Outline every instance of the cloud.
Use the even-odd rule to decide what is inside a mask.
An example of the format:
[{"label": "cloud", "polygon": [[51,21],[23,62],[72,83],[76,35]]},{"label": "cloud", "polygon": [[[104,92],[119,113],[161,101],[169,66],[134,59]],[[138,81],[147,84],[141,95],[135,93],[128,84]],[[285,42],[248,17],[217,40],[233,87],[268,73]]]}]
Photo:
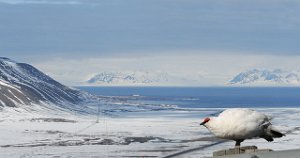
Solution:
[{"label": "cloud", "polygon": [[[259,0],[248,1],[226,0],[222,1],[214,0],[207,1],[191,0],[187,1],[179,0],[94,0],[87,1],[79,0],[11,0],[0,0],[0,2],[15,4],[30,3],[34,5],[0,5],[0,52],[8,52],[12,54],[48,54],[64,52],[69,55],[84,52],[92,55],[103,54],[119,54],[124,51],[128,53],[137,51],[146,52],[153,52],[167,50],[185,50],[189,49],[200,50],[217,50],[221,52],[244,52],[246,51],[277,55],[299,55],[300,45],[298,44],[300,32],[300,17],[299,1]],[[94,4],[92,5],[54,5],[50,4]],[[39,3],[43,3],[46,5],[35,6]]]},{"label": "cloud", "polygon": [[0,3],[11,4],[11,5],[26,4],[49,4],[58,5],[62,4],[73,5],[77,5],[82,4],[82,2],[78,0],[0,0]]},{"label": "cloud", "polygon": [[235,75],[243,71],[255,68],[268,69],[276,69],[278,68],[286,70],[300,70],[299,61],[300,63],[300,56],[278,56],[266,55],[230,53],[224,54],[216,52],[211,52],[196,54],[193,52],[183,51],[171,56],[164,52],[160,53],[160,55],[155,55],[142,57],[126,56],[122,57],[86,58],[77,59],[79,58],[59,58],[46,61],[35,62],[33,64],[56,79],[68,85],[79,85],[87,79],[92,74],[96,74],[102,72],[131,72],[135,71],[164,72],[180,77],[187,77],[191,79],[200,81],[200,86],[221,86],[228,82]]},{"label": "cloud", "polygon": [[[203,84],[222,84],[241,71],[254,68],[265,68],[300,69],[298,65],[300,53],[299,39],[300,35],[300,1],[296,0],[287,1],[275,0],[254,0],[250,1],[228,0],[221,1],[217,0],[202,1],[196,0],[99,0],[0,0],[0,50],[1,56],[6,56],[21,61],[32,63],[60,81],[69,85],[76,85],[85,80],[89,74],[105,71],[131,71],[142,69],[149,71],[161,70],[180,75],[195,77],[199,77]],[[78,4],[93,4],[91,5],[76,5]]]}]

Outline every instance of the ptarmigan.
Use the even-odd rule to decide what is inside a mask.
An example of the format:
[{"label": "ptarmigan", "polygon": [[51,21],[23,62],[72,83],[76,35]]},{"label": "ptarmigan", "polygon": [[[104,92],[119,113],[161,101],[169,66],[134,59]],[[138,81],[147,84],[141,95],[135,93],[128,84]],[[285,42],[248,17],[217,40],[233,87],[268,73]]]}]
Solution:
[{"label": "ptarmigan", "polygon": [[232,140],[236,141],[235,147],[240,147],[240,143],[246,139],[257,138],[263,138],[270,142],[273,141],[273,138],[278,138],[284,136],[280,131],[275,130],[270,122],[270,118],[264,114],[253,110],[240,108],[236,108],[234,109],[228,109],[220,113],[218,117],[212,117],[203,119],[205,120],[199,125],[203,125],[217,137],[219,138]]}]

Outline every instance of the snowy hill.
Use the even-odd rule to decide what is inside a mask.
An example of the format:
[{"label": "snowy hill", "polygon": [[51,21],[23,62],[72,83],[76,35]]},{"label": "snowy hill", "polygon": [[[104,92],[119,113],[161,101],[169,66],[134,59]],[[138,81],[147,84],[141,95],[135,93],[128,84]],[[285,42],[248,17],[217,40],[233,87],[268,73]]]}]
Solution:
[{"label": "snowy hill", "polygon": [[265,86],[263,85],[269,86],[267,85],[276,86],[285,86],[300,85],[300,72],[298,71],[291,71],[293,72],[288,71],[284,71],[279,69],[271,70],[262,70],[254,69],[248,71],[239,73],[239,74],[232,79],[229,83],[233,85],[252,85]]},{"label": "snowy hill", "polygon": [[41,105],[46,104],[57,105],[63,108],[71,108],[70,105],[76,105],[84,102],[89,95],[87,93],[74,89],[68,87],[61,84],[30,65],[25,63],[19,63],[14,61],[7,58],[2,57],[0,60],[0,109],[7,107],[18,107],[28,105]]},{"label": "snowy hill", "polygon": [[179,85],[183,83],[189,83],[193,82],[193,81],[183,78],[177,76],[171,75],[165,72],[150,72],[152,73],[145,71],[137,71],[133,72],[104,72],[94,75],[87,80],[86,83],[90,85],[107,85],[128,86],[132,86],[139,85],[146,86],[151,85],[149,86],[166,85]]}]

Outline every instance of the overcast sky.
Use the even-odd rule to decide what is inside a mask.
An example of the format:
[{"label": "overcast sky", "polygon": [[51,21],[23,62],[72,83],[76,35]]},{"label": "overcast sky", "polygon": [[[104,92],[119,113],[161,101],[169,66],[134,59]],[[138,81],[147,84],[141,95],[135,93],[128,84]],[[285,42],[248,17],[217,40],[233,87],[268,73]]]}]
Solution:
[{"label": "overcast sky", "polygon": [[69,85],[73,85],[83,81],[91,74],[104,71],[133,71],[137,70],[164,71],[185,75],[202,76],[205,84],[215,85],[225,82],[238,72],[253,68],[260,68],[273,69],[277,68],[288,69],[300,69],[300,10],[300,0],[294,0],[164,0],[0,0],[0,55],[22,62],[30,63],[62,82]]}]

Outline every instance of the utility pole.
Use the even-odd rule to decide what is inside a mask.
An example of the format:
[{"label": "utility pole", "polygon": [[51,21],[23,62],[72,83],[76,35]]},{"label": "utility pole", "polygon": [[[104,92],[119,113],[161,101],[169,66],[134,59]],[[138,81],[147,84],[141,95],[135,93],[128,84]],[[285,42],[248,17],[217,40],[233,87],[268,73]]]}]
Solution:
[{"label": "utility pole", "polygon": [[97,112],[97,116],[96,123],[99,123],[100,111],[100,103],[98,103]]}]

